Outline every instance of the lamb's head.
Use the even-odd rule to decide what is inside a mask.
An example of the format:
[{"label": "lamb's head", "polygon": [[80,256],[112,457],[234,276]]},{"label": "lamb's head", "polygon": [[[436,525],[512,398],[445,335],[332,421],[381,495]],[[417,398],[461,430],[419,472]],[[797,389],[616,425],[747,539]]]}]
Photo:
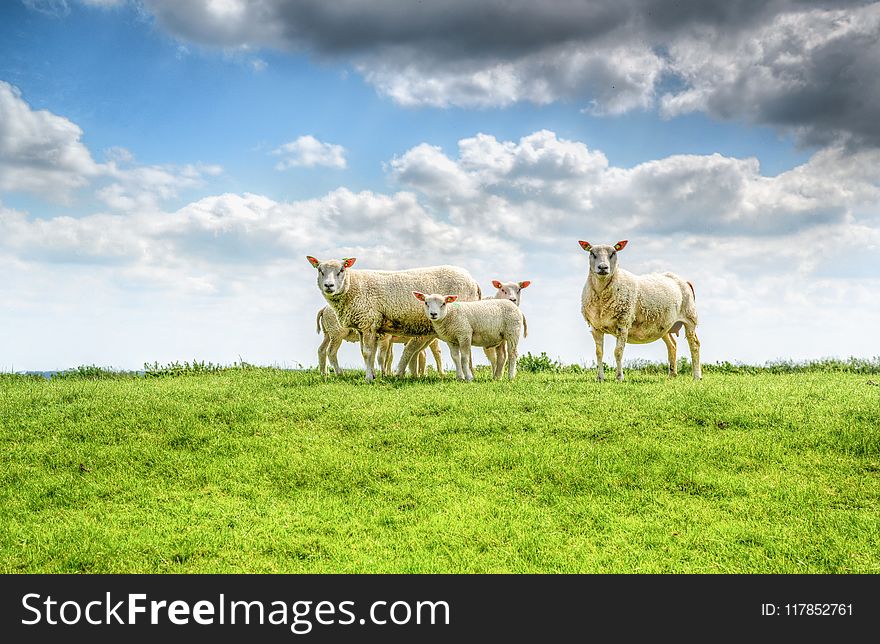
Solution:
[{"label": "lamb's head", "polygon": [[433,294],[427,295],[421,292],[413,291],[412,293],[416,298],[424,303],[426,314],[429,320],[434,321],[440,321],[447,315],[448,311],[447,305],[457,300],[459,296]]},{"label": "lamb's head", "polygon": [[530,285],[531,281],[511,282],[502,282],[498,280],[493,280],[492,284],[497,290],[495,299],[508,299],[519,307],[521,298],[520,291],[525,288]]},{"label": "lamb's head", "polygon": [[343,293],[347,287],[347,269],[351,267],[355,262],[357,258],[345,258],[341,260],[334,259],[321,261],[311,256],[306,256],[313,267],[317,269],[317,284],[319,289],[325,296],[330,297]]},{"label": "lamb's head", "polygon": [[579,243],[584,250],[590,253],[590,272],[601,278],[607,278],[615,273],[617,266],[617,252],[622,250],[628,244],[627,240],[622,240],[613,245],[592,245],[588,242],[584,241],[579,241]]}]

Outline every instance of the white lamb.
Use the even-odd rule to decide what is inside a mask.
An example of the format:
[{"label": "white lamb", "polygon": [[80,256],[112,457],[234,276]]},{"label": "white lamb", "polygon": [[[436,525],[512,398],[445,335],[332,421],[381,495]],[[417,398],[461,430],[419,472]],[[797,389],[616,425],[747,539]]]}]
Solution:
[{"label": "white lamb", "polygon": [[[360,335],[357,329],[343,327],[333,309],[328,305],[319,310],[317,314],[316,324],[318,333],[323,332],[324,336],[318,350],[318,360],[319,370],[322,375],[327,375],[327,358],[337,375],[344,372],[338,363],[337,355],[342,342],[360,342]],[[380,338],[379,357],[379,362],[382,374],[386,376],[391,374],[391,343],[407,343],[412,338],[400,336],[393,336],[385,334]],[[424,376],[426,363],[426,350],[422,348],[417,357],[417,366],[413,375]],[[428,345],[432,352],[438,365],[438,374],[443,375],[441,356],[439,350],[439,342],[435,339]]]},{"label": "white lamb", "polygon": [[[470,381],[474,378],[469,359],[471,346],[496,347],[505,343],[508,360],[508,375],[511,380],[516,377],[517,347],[521,332],[527,337],[527,330],[522,313],[517,306],[508,300],[489,299],[477,301],[455,303],[458,298],[454,295],[426,294],[413,290],[412,295],[423,304],[424,315],[430,321],[438,337],[448,344],[455,365],[458,379]],[[494,367],[493,376],[497,379],[502,376],[503,363],[499,360]]]},{"label": "white lamb", "polygon": [[320,261],[313,257],[306,257],[317,271],[317,285],[343,326],[357,329],[361,336],[361,349],[365,363],[366,381],[372,381],[375,376],[374,366],[380,334],[390,334],[414,337],[406,345],[395,372],[398,377],[403,376],[411,359],[435,337],[434,329],[425,317],[422,308],[412,297],[412,291],[421,289],[455,294],[465,301],[478,300],[482,297],[479,285],[466,270],[452,266],[427,267],[401,271],[351,270],[356,258]]},{"label": "white lamb", "polygon": [[673,336],[684,326],[692,358],[694,379],[701,379],[699,343],[695,330],[697,318],[693,285],[671,272],[636,275],[617,267],[617,253],[627,245],[627,239],[613,245],[592,245],[585,241],[579,241],[582,248],[590,253],[590,271],[582,293],[581,303],[583,316],[591,328],[596,347],[596,355],[599,381],[604,380],[603,348],[604,333],[616,336],[615,356],[617,369],[617,380],[624,380],[622,365],[624,348],[627,342],[648,343],[662,338],[667,347],[670,376],[676,376],[676,343]]},{"label": "white lamb", "polygon": [[[519,307],[521,302],[521,291],[526,288],[532,283],[529,280],[517,282],[502,282],[496,279],[492,281],[492,284],[497,290],[493,298],[486,299],[508,299]],[[501,369],[503,369],[504,361],[506,357],[505,347],[502,343],[497,349],[494,347],[484,347],[483,350],[490,363],[493,374],[495,370],[496,360],[501,359]]]}]

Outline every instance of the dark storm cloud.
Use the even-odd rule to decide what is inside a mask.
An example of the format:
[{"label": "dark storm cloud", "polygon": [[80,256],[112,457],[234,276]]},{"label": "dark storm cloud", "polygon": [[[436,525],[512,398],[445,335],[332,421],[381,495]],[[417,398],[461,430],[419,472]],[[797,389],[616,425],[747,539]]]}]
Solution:
[{"label": "dark storm cloud", "polygon": [[[404,105],[502,106],[521,101],[545,103],[561,100],[580,101],[597,114],[649,108],[660,98],[663,113],[669,116],[701,110],[717,118],[742,120],[794,132],[804,143],[821,145],[845,140],[851,147],[880,145],[880,84],[876,70],[880,65],[880,3],[806,0],[608,0],[604,1],[456,0],[441,2],[401,2],[397,0],[273,0],[213,2],[206,1],[143,0],[160,25],[179,38],[212,46],[231,48],[269,47],[349,60],[378,90]],[[664,78],[673,79],[682,90],[659,97]]]}]

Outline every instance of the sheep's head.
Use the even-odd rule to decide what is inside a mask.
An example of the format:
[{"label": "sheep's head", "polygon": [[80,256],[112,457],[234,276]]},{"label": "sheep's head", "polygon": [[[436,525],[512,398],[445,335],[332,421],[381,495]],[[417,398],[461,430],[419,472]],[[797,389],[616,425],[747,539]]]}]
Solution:
[{"label": "sheep's head", "polygon": [[307,256],[308,260],[317,271],[317,284],[320,291],[327,297],[332,297],[340,294],[346,290],[347,286],[347,269],[351,267],[355,262],[357,258],[346,258],[339,260],[333,259],[324,261],[320,261],[312,256]]},{"label": "sheep's head", "polygon": [[497,299],[508,299],[519,307],[521,296],[521,290],[529,286],[531,281],[511,282],[502,282],[493,279],[492,284],[497,290],[495,297]]},{"label": "sheep's head", "polygon": [[447,305],[457,300],[459,296],[432,294],[428,295],[413,290],[412,294],[424,304],[427,317],[432,321],[438,321],[444,318],[448,312]]},{"label": "sheep's head", "polygon": [[590,272],[601,278],[607,278],[615,273],[617,266],[617,252],[622,250],[627,244],[628,240],[622,240],[613,245],[592,245],[588,242],[584,241],[578,241],[582,248],[590,254]]}]

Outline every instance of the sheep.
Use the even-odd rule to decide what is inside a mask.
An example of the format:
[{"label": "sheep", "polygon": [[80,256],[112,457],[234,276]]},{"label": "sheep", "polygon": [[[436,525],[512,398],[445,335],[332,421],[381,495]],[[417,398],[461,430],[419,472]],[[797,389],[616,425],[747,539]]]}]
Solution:
[{"label": "sheep", "polygon": [[365,378],[370,383],[375,377],[374,366],[378,344],[379,335],[387,333],[413,337],[406,345],[395,372],[398,377],[402,377],[409,362],[435,335],[432,325],[426,319],[419,304],[411,296],[411,291],[420,289],[452,293],[467,301],[482,299],[479,285],[465,269],[452,266],[427,267],[401,271],[351,270],[356,258],[333,259],[322,261],[307,255],[308,260],[317,271],[317,286],[343,326],[357,329],[361,336],[361,349],[365,364]]},{"label": "sheep", "polygon": [[328,357],[336,375],[342,374],[343,370],[339,366],[337,359],[337,353],[343,341],[354,342],[360,342],[360,335],[356,329],[343,327],[332,308],[328,305],[318,311],[316,321],[318,333],[324,332],[323,340],[318,349],[318,362],[320,373],[327,376],[327,361]]},{"label": "sheep", "polygon": [[[424,305],[425,317],[429,319],[438,337],[448,344],[455,365],[458,379],[470,381],[474,378],[469,359],[471,346],[496,347],[505,343],[508,357],[508,376],[512,381],[516,375],[517,345],[522,331],[527,336],[522,313],[517,306],[508,300],[485,299],[486,300],[455,303],[458,297],[454,295],[426,294],[413,290],[412,295]],[[494,365],[493,376],[496,380],[502,376],[503,364],[500,360]]]},{"label": "sheep", "polygon": [[[320,373],[326,376],[328,356],[335,373],[340,374],[344,372],[338,363],[337,354],[342,342],[360,342],[360,335],[356,328],[346,328],[342,326],[336,314],[328,304],[318,311],[316,323],[318,333],[324,332],[324,336],[318,350],[318,361]],[[383,375],[389,375],[391,371],[391,356],[390,345],[392,341],[392,336],[387,334],[381,337],[379,351],[379,363]],[[424,376],[426,360],[426,350],[422,348],[417,357],[417,366],[411,365],[413,375]],[[438,372],[442,375],[443,371],[439,351],[439,344],[435,339],[429,346],[434,354],[438,365]],[[408,337],[394,336],[393,342],[404,343],[412,339]]]},{"label": "sheep", "polygon": [[[521,290],[528,287],[531,283],[529,280],[517,282],[501,282],[497,279],[492,281],[492,285],[497,289],[496,293],[492,299],[508,299],[519,307],[521,300]],[[490,363],[493,373],[495,369],[496,359],[501,359],[502,368],[506,357],[503,343],[497,350],[493,347],[484,347],[483,350]]]},{"label": "sheep", "polygon": [[694,380],[701,380],[700,345],[695,329],[698,321],[695,303],[695,293],[693,285],[671,272],[636,275],[617,267],[617,253],[627,245],[628,241],[624,240],[613,245],[592,245],[585,241],[578,241],[582,248],[590,254],[590,269],[581,297],[582,315],[591,329],[596,348],[599,381],[604,381],[603,347],[604,333],[616,336],[615,356],[618,382],[624,379],[622,364],[624,348],[627,342],[648,343],[662,338],[667,347],[670,378],[676,375],[676,342],[673,336],[684,326],[692,358]]},{"label": "sheep", "polygon": [[[412,338],[404,336],[399,336],[385,335],[381,341],[379,349],[379,364],[383,374],[384,375],[390,374],[391,370],[393,355],[393,344],[408,342]],[[441,354],[438,340],[435,337],[427,346],[431,351],[435,361],[437,373],[442,377],[444,373]],[[422,348],[417,357],[417,366],[414,375],[421,377],[425,375],[426,371],[426,349]]]}]

